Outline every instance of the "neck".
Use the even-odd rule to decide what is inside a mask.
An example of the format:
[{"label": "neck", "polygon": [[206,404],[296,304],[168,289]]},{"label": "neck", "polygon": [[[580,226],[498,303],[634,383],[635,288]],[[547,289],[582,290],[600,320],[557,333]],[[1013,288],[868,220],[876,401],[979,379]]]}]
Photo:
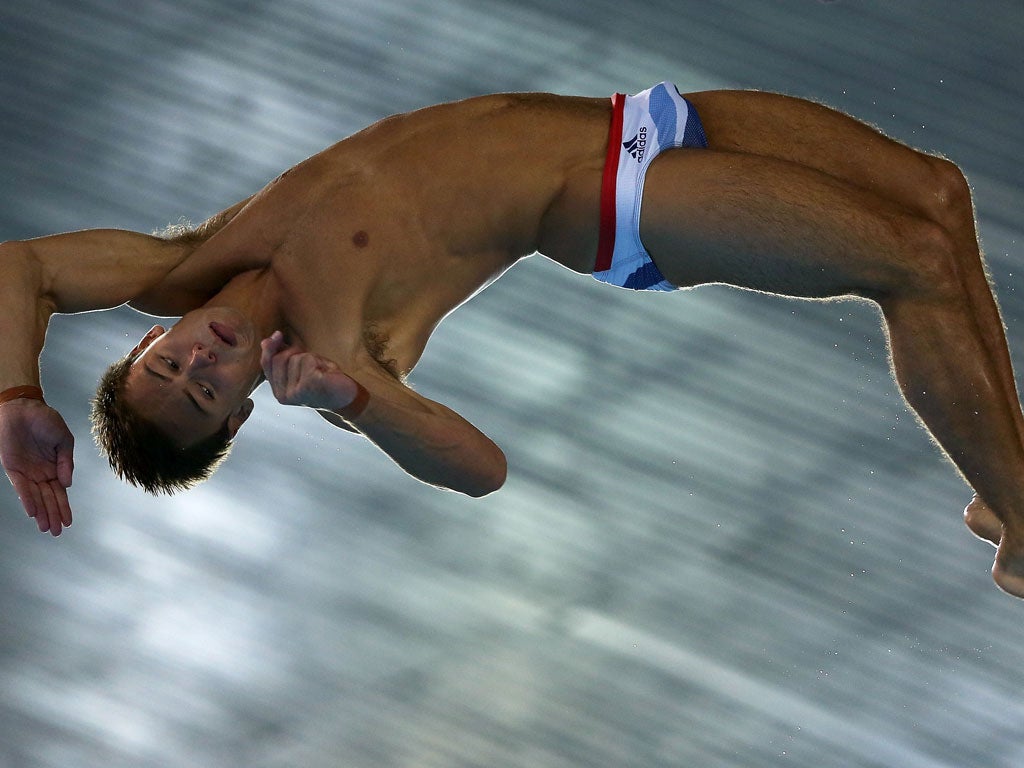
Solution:
[{"label": "neck", "polygon": [[232,278],[221,290],[203,305],[207,307],[225,306],[233,308],[249,319],[260,339],[265,338],[275,330],[283,328],[284,320],[277,286],[267,269],[258,269],[241,273]]}]

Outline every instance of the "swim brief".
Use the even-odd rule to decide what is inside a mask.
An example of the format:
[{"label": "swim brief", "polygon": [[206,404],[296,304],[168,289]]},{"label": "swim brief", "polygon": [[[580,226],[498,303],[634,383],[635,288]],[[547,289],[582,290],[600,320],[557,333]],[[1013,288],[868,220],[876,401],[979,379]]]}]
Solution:
[{"label": "swim brief", "polygon": [[615,94],[612,98],[613,112],[602,186],[599,245],[593,275],[599,281],[634,290],[672,291],[678,288],[666,280],[641,242],[639,229],[641,204],[645,173],[651,161],[664,149],[682,147],[707,148],[707,140],[697,112],[672,83],[663,82],[636,95]]}]

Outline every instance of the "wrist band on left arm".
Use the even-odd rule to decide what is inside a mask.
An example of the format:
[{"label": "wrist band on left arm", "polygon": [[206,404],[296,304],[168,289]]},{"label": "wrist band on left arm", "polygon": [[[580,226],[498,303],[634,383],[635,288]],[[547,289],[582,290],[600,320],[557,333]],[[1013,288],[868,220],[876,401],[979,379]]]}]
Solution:
[{"label": "wrist band on left arm", "polygon": [[9,388],[0,392],[0,404],[8,402],[12,400],[24,398],[44,401],[43,393],[40,387],[33,385],[22,385]]},{"label": "wrist band on left arm", "polygon": [[370,398],[369,392],[360,384],[356,381],[357,393],[354,399],[347,405],[337,410],[338,414],[347,420],[351,420],[359,416],[365,410]]}]

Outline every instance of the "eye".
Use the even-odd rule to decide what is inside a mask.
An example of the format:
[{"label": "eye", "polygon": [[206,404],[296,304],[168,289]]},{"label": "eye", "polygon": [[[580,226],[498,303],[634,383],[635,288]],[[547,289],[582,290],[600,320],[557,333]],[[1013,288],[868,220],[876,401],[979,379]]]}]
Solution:
[{"label": "eye", "polygon": [[173,360],[169,358],[162,358],[165,363],[170,369],[175,371],[179,370],[178,364]]},{"label": "eye", "polygon": [[214,396],[212,389],[204,385],[200,385],[200,389],[208,399],[213,400]]}]

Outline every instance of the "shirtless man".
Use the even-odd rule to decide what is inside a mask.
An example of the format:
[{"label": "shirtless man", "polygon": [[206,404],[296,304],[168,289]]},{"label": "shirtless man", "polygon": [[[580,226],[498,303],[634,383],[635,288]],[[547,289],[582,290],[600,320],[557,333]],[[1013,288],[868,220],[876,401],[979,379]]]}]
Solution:
[{"label": "shirtless man", "polygon": [[252,409],[250,393],[266,377],[281,404],[314,407],[332,424],[364,434],[409,473],[427,483],[477,496],[499,489],[507,475],[504,455],[492,441],[456,413],[405,387],[401,377],[415,366],[433,330],[446,315],[524,256],[538,251],[571,270],[633,289],[671,290],[715,282],[806,298],[860,297],[882,308],[895,377],[910,405],[978,494],[964,515],[972,532],[998,546],[992,575],[1002,589],[1024,598],[1024,424],[1002,325],[979,252],[969,188],[955,164],[914,151],[835,111],[795,98],[756,92],[701,92],[682,96],[665,82],[636,96],[609,99],[520,94],[484,96],[388,118],[313,156],[193,231],[169,238],[105,229],[0,244],[0,459],[29,515],[54,536],[71,523],[72,437],[61,417],[40,398],[38,361],[49,316],[122,305],[160,316],[184,316],[168,331],[158,325],[103,378],[93,409],[96,436],[117,474],[154,492],[177,490],[206,477]]}]

